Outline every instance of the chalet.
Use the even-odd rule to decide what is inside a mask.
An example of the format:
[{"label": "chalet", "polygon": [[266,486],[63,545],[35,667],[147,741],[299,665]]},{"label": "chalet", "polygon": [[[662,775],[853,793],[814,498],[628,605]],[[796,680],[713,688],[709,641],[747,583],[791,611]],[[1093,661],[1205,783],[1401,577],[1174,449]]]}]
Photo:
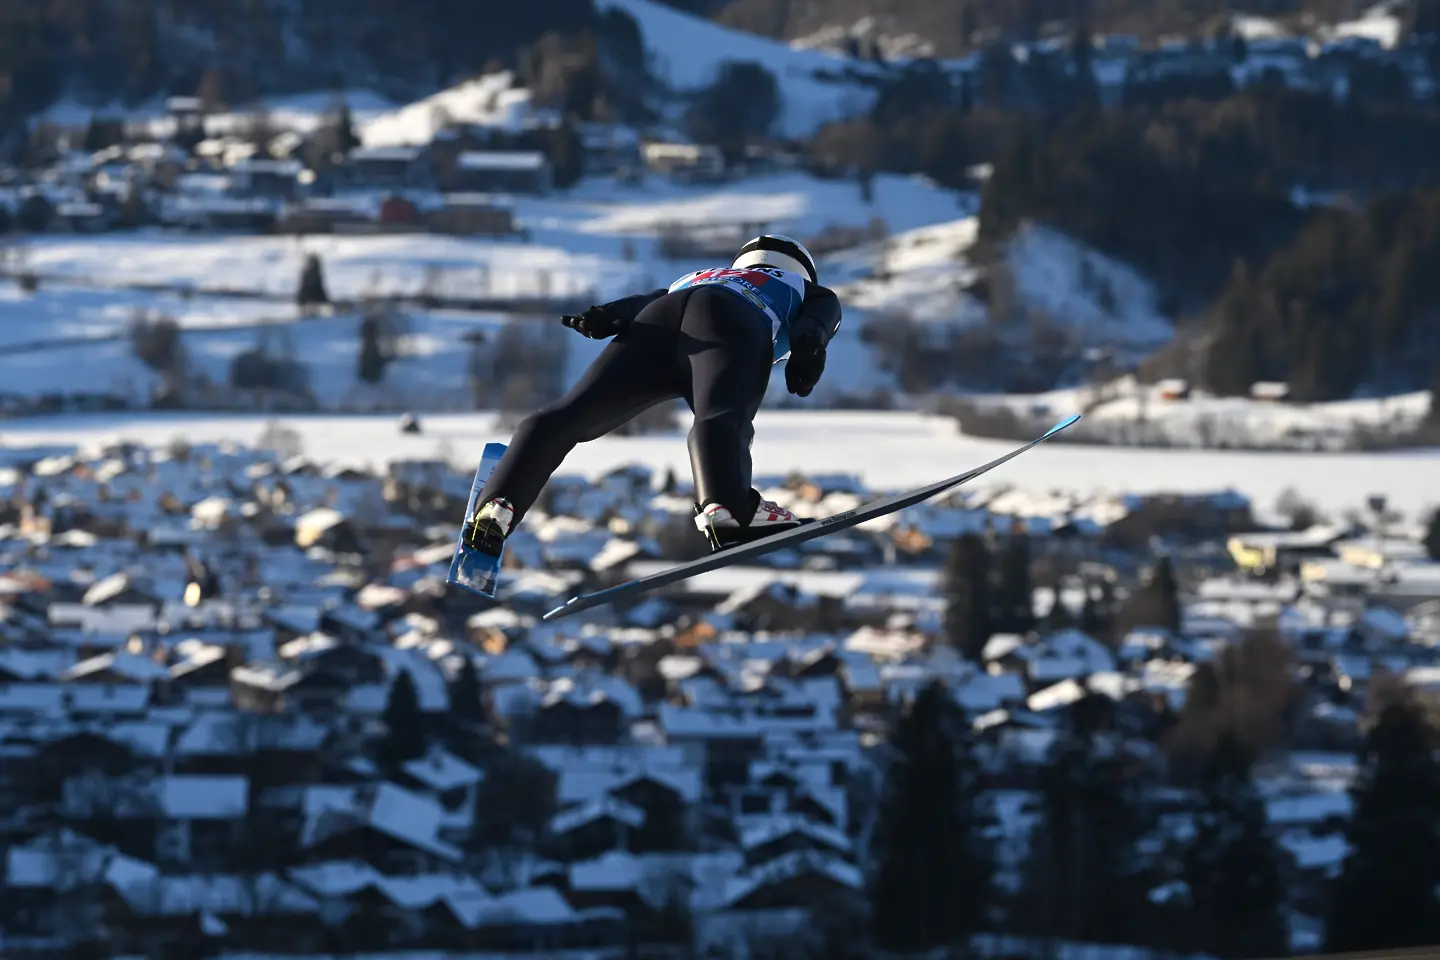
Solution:
[{"label": "chalet", "polygon": [[269,160],[250,157],[243,159],[230,166],[228,170],[234,195],[242,197],[288,200],[294,199],[298,192],[303,165],[297,160]]},{"label": "chalet", "polygon": [[638,808],[608,795],[561,811],[550,820],[547,828],[548,841],[546,845],[551,856],[564,861],[592,859],[610,851],[628,849],[630,833],[643,827],[646,814]]},{"label": "chalet", "polygon": [[294,711],[324,714],[340,713],[351,688],[343,677],[323,671],[288,670],[272,664],[254,663],[232,669],[230,685],[232,701],[241,709],[258,713],[282,713]]},{"label": "chalet", "polygon": [[309,860],[360,860],[388,873],[411,875],[452,869],[464,858],[461,850],[437,838],[444,812],[436,801],[388,782],[357,787],[307,787],[302,807],[306,822],[300,840]]},{"label": "chalet", "polygon": [[494,193],[547,194],[552,188],[552,173],[548,157],[537,151],[465,151],[457,157],[444,188],[450,193]]},{"label": "chalet", "polygon": [[262,197],[200,196],[173,193],[162,196],[156,214],[160,225],[194,231],[225,231],[263,233],[270,231],[277,221],[278,211],[275,202]]},{"label": "chalet", "polygon": [[111,218],[102,204],[94,202],[70,202],[58,204],[55,208],[51,226],[52,230],[74,233],[94,233],[103,231],[111,227]]},{"label": "chalet", "polygon": [[357,189],[411,189],[425,187],[429,178],[429,166],[424,150],[417,147],[375,147],[354,149],[345,159],[342,175],[347,185]]},{"label": "chalet", "polygon": [[713,146],[684,143],[648,142],[641,145],[640,154],[645,166],[652,172],[660,174],[680,183],[713,183],[722,179],[725,171],[725,161],[719,149]]},{"label": "chalet", "polygon": [[1230,537],[1226,542],[1227,551],[1240,569],[1252,575],[1265,575],[1271,573],[1298,573],[1303,563],[1310,559],[1335,556],[1335,546],[1343,537],[1343,531],[1325,526],[1314,526],[1304,531],[1240,533]]},{"label": "chalet", "polygon": [[514,215],[513,204],[506,198],[488,194],[446,193],[439,205],[426,211],[423,218],[426,226],[431,232],[459,235],[505,236],[516,233],[518,229]]},{"label": "chalet", "polygon": [[424,218],[418,205],[412,200],[400,195],[392,194],[381,201],[377,219],[381,227],[391,230],[402,230],[415,229],[423,226]]},{"label": "chalet", "polygon": [[[110,816],[121,825],[109,840],[120,849],[162,866],[204,870],[221,869],[245,841],[244,831],[249,801],[249,783],[244,776],[169,775],[150,780],[110,781],[105,799],[82,816]],[[80,791],[81,804],[89,801]]]},{"label": "chalet", "polygon": [[375,230],[376,220],[369,201],[353,199],[349,197],[311,197],[285,204],[275,222],[275,229],[279,232],[291,234],[363,233]]},{"label": "chalet", "polygon": [[318,632],[286,643],[276,651],[281,664],[313,674],[323,673],[349,685],[356,685],[384,682],[386,678],[385,661],[376,652],[327,634]]}]

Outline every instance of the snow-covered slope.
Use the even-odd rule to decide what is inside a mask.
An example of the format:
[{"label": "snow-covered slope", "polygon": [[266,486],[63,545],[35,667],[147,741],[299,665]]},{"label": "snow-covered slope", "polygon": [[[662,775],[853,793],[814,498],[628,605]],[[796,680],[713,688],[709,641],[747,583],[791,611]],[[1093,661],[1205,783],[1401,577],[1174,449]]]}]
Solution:
[{"label": "snow-covered slope", "polygon": [[[1041,318],[1066,330],[1077,346],[1098,345],[1126,347],[1142,351],[1163,343],[1173,335],[1170,323],[1158,310],[1153,285],[1132,268],[1058,232],[1042,226],[1026,226],[1013,237],[1002,257],[1001,271],[1013,286],[1013,303],[1034,320]],[[847,304],[869,311],[901,312],[923,322],[965,325],[990,321],[991,313],[968,291],[981,273],[968,259],[979,226],[975,217],[965,218],[906,231],[834,258]]]},{"label": "snow-covered slope", "polygon": [[532,91],[513,86],[513,73],[501,72],[473,79],[404,106],[372,116],[357,125],[357,133],[366,148],[422,145],[431,142],[436,132],[451,123],[513,128],[528,112]]},{"label": "snow-covered slope", "polygon": [[628,14],[636,20],[656,75],[678,94],[708,86],[726,61],[753,61],[775,74],[783,101],[777,132],[796,137],[804,136],[825,123],[867,111],[875,98],[872,91],[859,83],[840,79],[844,72],[873,75],[880,69],[875,65],[835,56],[821,51],[800,49],[766,38],[732,30],[650,0],[596,0],[600,10],[616,9]]},{"label": "snow-covered slope", "polygon": [[[854,183],[783,174],[707,188],[684,187],[654,178],[639,188],[587,181],[564,197],[517,199],[516,216],[530,232],[529,241],[407,235],[309,237],[170,235],[158,233],[114,234],[79,238],[56,235],[33,238],[23,249],[28,265],[44,276],[66,276],[94,281],[162,283],[266,291],[276,299],[254,301],[143,292],[83,289],[45,282],[34,296],[0,284],[0,392],[28,395],[86,389],[142,396],[153,378],[123,342],[100,341],[37,352],[5,353],[4,347],[62,338],[117,337],[137,311],[169,316],[186,329],[209,331],[186,342],[197,371],[223,381],[230,358],[290,325],[296,357],[311,366],[316,394],[330,404],[352,395],[356,318],[299,321],[291,300],[306,253],[322,256],[328,291],[338,299],[429,291],[442,295],[588,296],[598,301],[664,285],[708,261],[672,261],[657,253],[656,238],[662,229],[750,225],[808,237],[831,225],[858,227],[877,216],[902,231],[923,227],[958,210],[954,196],[921,178],[878,176],[867,207]],[[411,319],[426,345],[416,358],[392,369],[397,384],[390,394],[420,405],[464,394],[466,324],[499,324],[500,317],[448,318],[416,310]],[[867,345],[847,337],[832,349],[825,392],[867,393],[891,384],[877,371]],[[576,337],[571,347],[567,378],[572,380],[603,345]],[[76,383],[74,369],[88,370],[87,383]]]},{"label": "snow-covered slope", "polygon": [[1156,346],[1169,340],[1173,334],[1172,324],[1158,311],[1156,291],[1150,281],[1124,263],[1110,258],[1059,232],[1043,226],[1030,225],[1018,230],[1006,250],[1006,265],[1015,281],[1017,297],[1032,311],[1042,311],[1049,321],[1062,327],[1088,344]]}]

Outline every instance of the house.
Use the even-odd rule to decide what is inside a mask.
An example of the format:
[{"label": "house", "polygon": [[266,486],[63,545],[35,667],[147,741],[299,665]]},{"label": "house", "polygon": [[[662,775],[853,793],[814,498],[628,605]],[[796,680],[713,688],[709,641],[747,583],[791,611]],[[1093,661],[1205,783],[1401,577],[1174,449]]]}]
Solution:
[{"label": "house", "polygon": [[419,207],[414,201],[399,195],[393,194],[383,199],[380,205],[377,219],[381,227],[394,231],[401,231],[419,228],[423,223],[424,219]]},{"label": "house", "polygon": [[[674,549],[659,534],[690,511],[686,492],[639,467],[555,480],[526,542],[515,541],[510,602],[500,607],[446,588],[454,511],[463,509],[473,475],[440,459],[391,466],[383,482],[370,469],[204,441],[166,453],[141,444],[6,449],[0,477],[16,525],[29,513],[48,522],[0,536],[0,800],[11,816],[0,919],[8,937],[76,953],[100,929],[106,950],[142,954],[410,951],[663,956],[769,939],[778,952],[860,911],[862,854],[870,847],[892,730],[921,690],[938,681],[968,729],[1006,883],[1023,860],[1026,829],[1043,811],[1035,795],[1065,728],[1083,718],[1123,760],[1154,827],[1138,849],[1171,851],[1178,820],[1193,820],[1193,797],[1161,775],[1162,744],[1208,660],[1274,632],[1288,644],[1297,684],[1286,745],[1253,771],[1285,857],[1282,872],[1293,910],[1319,916],[1338,862],[1365,719],[1401,679],[1426,692],[1435,682],[1436,572],[1417,556],[1417,533],[1397,526],[1383,543],[1256,531],[1244,496],[1142,497],[978,488],[909,515],[933,547],[900,557],[893,527],[860,528],[817,549],[724,569],[685,589],[581,621],[544,621],[540,614],[582,584],[645,573]],[[1013,518],[1060,582],[1031,590],[1031,607],[1079,602],[1072,578],[1130,587],[1153,554],[1147,530],[1164,530],[1183,573],[1179,627],[1134,629],[1112,644],[1087,631],[1041,624],[1026,633],[991,634],[974,664],[945,640],[938,541]],[[841,512],[873,497],[857,477],[774,477],[755,481],[809,513]],[[394,754],[386,707],[401,670],[414,681],[425,742]],[[186,603],[186,583],[210,584]]]},{"label": "house", "polygon": [[428,161],[424,150],[417,147],[374,147],[353,149],[344,160],[341,176],[347,185],[355,189],[380,189],[395,190],[421,188],[426,186],[430,178]]},{"label": "house", "polygon": [[271,160],[249,157],[232,164],[228,169],[232,191],[237,196],[250,198],[263,197],[284,200],[294,199],[298,192],[304,167],[299,160]]},{"label": "house", "polygon": [[275,223],[275,230],[282,233],[296,234],[361,233],[374,231],[377,222],[369,200],[346,197],[310,197],[283,205]]},{"label": "house", "polygon": [[424,222],[428,230],[437,233],[465,235],[504,236],[516,233],[518,228],[514,217],[513,204],[506,198],[485,194],[448,193],[442,196],[441,204],[424,212]]},{"label": "house", "polygon": [[644,164],[650,171],[667,177],[679,183],[713,183],[722,179],[725,172],[724,157],[716,146],[685,143],[663,142],[646,142],[641,145],[640,152]]},{"label": "house", "polygon": [[553,187],[551,165],[546,155],[538,151],[512,151],[486,150],[461,152],[455,159],[453,168],[446,177],[443,186],[448,193],[496,193],[547,194]]},{"label": "house", "polygon": [[99,839],[128,854],[165,867],[206,870],[222,866],[245,840],[243,830],[248,809],[249,783],[244,776],[171,775],[112,778],[83,773],[64,781],[59,809],[67,819],[92,821]]}]

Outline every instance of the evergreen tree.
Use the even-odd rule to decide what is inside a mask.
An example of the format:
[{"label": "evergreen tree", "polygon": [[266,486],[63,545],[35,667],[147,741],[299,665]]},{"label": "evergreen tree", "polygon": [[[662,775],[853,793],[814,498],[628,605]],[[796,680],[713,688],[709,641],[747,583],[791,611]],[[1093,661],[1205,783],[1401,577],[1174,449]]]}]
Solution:
[{"label": "evergreen tree", "polygon": [[549,154],[552,167],[553,184],[557,189],[566,190],[578,183],[585,174],[585,149],[576,126],[568,119],[551,133]]},{"label": "evergreen tree", "polygon": [[998,632],[1025,633],[1033,629],[1035,622],[1033,611],[1033,592],[1031,576],[1031,553],[1029,537],[1018,519],[1013,526],[1002,556],[1000,576],[1000,609],[997,626]]},{"label": "evergreen tree", "polygon": [[1022,898],[1025,916],[1032,918],[1031,932],[1045,937],[1103,943],[1137,943],[1152,884],[1137,850],[1144,822],[1137,784],[1125,775],[1120,738],[1094,729],[1104,720],[1099,709],[1073,711],[1071,729],[1057,740],[1041,776],[1041,817],[1031,836],[1028,876]]},{"label": "evergreen tree", "polygon": [[1052,634],[1077,627],[1078,623],[1074,612],[1065,601],[1062,595],[1066,585],[1057,581],[1053,587],[1053,601],[1050,608],[1046,613],[1043,624],[1043,633]]},{"label": "evergreen tree", "polygon": [[1434,732],[1418,704],[1402,702],[1386,707],[1360,751],[1361,771],[1352,789],[1353,811],[1346,833],[1350,849],[1333,890],[1327,925],[1325,953],[1399,949],[1440,943],[1440,902],[1435,894],[1440,878],[1440,771],[1434,751]]},{"label": "evergreen tree", "polygon": [[981,662],[984,647],[992,633],[991,600],[990,584],[992,563],[991,554],[982,537],[968,532],[953,543],[947,556],[944,572],[944,592],[947,603],[944,624],[947,639],[963,656],[975,663]]},{"label": "evergreen tree", "polygon": [[1162,628],[1178,636],[1182,625],[1182,607],[1180,602],[1178,580],[1169,555],[1161,555],[1142,585],[1128,597],[1116,616],[1116,631],[1122,636],[1137,628]]},{"label": "evergreen tree", "polygon": [[424,755],[427,745],[427,736],[425,718],[421,709],[417,689],[409,671],[401,670],[393,680],[383,715],[386,731],[379,748],[381,762],[388,767],[394,767]]},{"label": "evergreen tree", "polygon": [[1269,832],[1265,808],[1250,775],[1251,752],[1235,736],[1225,733],[1211,756],[1202,780],[1202,806],[1196,816],[1196,833],[1186,857],[1186,877],[1194,908],[1196,951],[1221,958],[1279,957],[1288,953],[1288,924],[1278,848]]},{"label": "evergreen tree", "polygon": [[324,277],[323,264],[318,254],[311,253],[306,255],[297,291],[296,301],[298,306],[305,307],[330,303]]},{"label": "evergreen tree", "polygon": [[361,146],[361,141],[355,129],[352,113],[348,104],[343,102],[337,112],[334,124],[334,147],[337,152],[348,155],[352,151]]},{"label": "evergreen tree", "polygon": [[449,698],[452,713],[461,720],[472,722],[484,721],[485,712],[479,675],[472,656],[466,655],[462,657],[460,668],[450,685]]},{"label": "evergreen tree", "polygon": [[965,718],[942,684],[934,682],[922,690],[897,728],[892,744],[896,755],[887,771],[875,837],[876,870],[871,891],[872,936],[878,948],[899,951],[926,949],[961,942],[981,927],[993,891],[994,863],[983,833],[984,821],[979,811],[976,766],[971,753],[972,742]]},{"label": "evergreen tree", "polygon": [[538,761],[512,747],[495,757],[485,768],[485,778],[480,785],[475,805],[474,840],[483,845],[532,847],[542,836],[557,807],[557,778],[554,772]]},{"label": "evergreen tree", "polygon": [[1431,515],[1428,521],[1423,541],[1427,556],[1433,561],[1440,561],[1440,509],[1436,509]]},{"label": "evergreen tree", "polygon": [[1109,619],[1096,589],[1086,582],[1084,589],[1085,596],[1079,618],[1079,628],[1088,635],[1104,642],[1112,639]]},{"label": "evergreen tree", "polygon": [[359,328],[359,337],[360,341],[357,359],[357,376],[362,382],[377,386],[383,379],[387,360],[382,346],[378,320],[374,316],[368,315],[361,320]]}]

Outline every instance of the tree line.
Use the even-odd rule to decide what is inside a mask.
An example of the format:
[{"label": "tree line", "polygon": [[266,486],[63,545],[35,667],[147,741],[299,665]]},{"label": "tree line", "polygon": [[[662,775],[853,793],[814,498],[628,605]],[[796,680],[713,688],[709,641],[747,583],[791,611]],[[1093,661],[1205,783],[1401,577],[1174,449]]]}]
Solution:
[{"label": "tree line", "polygon": [[[591,0],[539,0],[518,6],[497,18],[485,4],[463,4],[442,0],[373,0],[359,5],[342,0],[307,0],[306,4],[236,3],[231,0],[61,0],[37,4],[28,0],[0,0],[0,126],[8,127],[53,103],[62,93],[133,106],[156,96],[205,94],[234,104],[268,93],[380,84],[382,91],[403,97],[426,93],[488,68],[515,66],[526,50],[547,32],[578,33],[594,29],[600,20]],[[212,44],[194,43],[195,36],[213,37]]]},{"label": "tree line", "polygon": [[[709,16],[730,27],[781,39],[791,39],[815,33],[823,28],[873,18],[892,36],[914,34],[931,43],[937,56],[956,56],[972,50],[985,39],[1034,40],[1087,27],[1098,32],[1131,34],[1142,39],[1179,35],[1193,35],[1217,30],[1234,14],[1268,15],[1284,23],[1299,25],[1309,22],[1335,23],[1362,15],[1367,6],[1365,0],[1294,0],[1263,4],[1228,2],[1224,0],[966,0],[952,4],[937,4],[922,0],[832,0],[824,4],[800,4],[784,0],[665,0],[669,5],[698,15]],[[1423,30],[1435,14],[1432,0],[1420,0],[1401,9],[1402,26],[1407,33]]]},{"label": "tree line", "polygon": [[1181,322],[1193,341],[1206,343],[1196,370],[1175,371],[1222,395],[1244,394],[1256,380],[1287,381],[1296,400],[1330,400],[1364,391],[1393,392],[1428,388],[1440,359],[1436,288],[1426,265],[1432,258],[1440,172],[1440,111],[1396,94],[1392,63],[1352,70],[1352,97],[1346,101],[1273,83],[1238,90],[1223,61],[1210,72],[1130,75],[1115,104],[1102,108],[1086,68],[1092,53],[1083,35],[1069,46],[1015,62],[1004,50],[986,49],[958,87],[932,65],[916,64],[882,86],[873,108],[865,115],[822,128],[808,144],[813,160],[838,170],[924,173],[945,186],[975,189],[970,173],[976,163],[992,164],[982,189],[978,256],[991,257],[1024,222],[1043,222],[1140,269],[1157,284],[1161,309]]}]

